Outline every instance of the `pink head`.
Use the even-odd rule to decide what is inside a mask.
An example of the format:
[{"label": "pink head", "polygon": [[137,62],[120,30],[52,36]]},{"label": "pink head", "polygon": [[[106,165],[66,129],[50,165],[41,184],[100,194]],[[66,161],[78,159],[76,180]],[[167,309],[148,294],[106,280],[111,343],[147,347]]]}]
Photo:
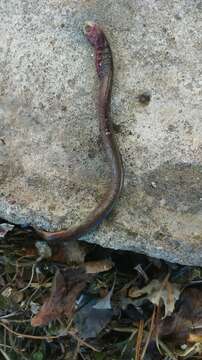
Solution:
[{"label": "pink head", "polygon": [[92,22],[86,22],[84,26],[84,33],[86,36],[88,40],[96,49],[100,48],[101,49],[105,47],[105,44],[106,40],[104,34],[102,30],[96,23]]}]

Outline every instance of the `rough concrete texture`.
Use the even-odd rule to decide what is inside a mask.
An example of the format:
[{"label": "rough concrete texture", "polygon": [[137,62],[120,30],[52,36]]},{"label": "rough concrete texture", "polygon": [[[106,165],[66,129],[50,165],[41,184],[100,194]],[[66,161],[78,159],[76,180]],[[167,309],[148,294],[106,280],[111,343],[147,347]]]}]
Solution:
[{"label": "rough concrete texture", "polygon": [[[113,49],[115,70],[112,105],[112,117],[116,127],[117,136],[125,166],[125,187],[121,198],[110,218],[84,239],[110,247],[133,250],[171,261],[187,264],[202,265],[202,143],[201,74],[202,53],[201,48],[202,0],[110,0],[106,1],[94,0],[0,0],[0,182],[1,186],[0,201],[0,217],[19,224],[30,223],[49,230],[65,228],[80,222],[99,201],[108,184],[109,170],[99,139],[96,107],[95,103],[98,85],[91,48],[81,31],[85,20],[95,20],[104,27]],[[145,91],[151,93],[151,100],[148,105],[139,102],[139,95]]]}]

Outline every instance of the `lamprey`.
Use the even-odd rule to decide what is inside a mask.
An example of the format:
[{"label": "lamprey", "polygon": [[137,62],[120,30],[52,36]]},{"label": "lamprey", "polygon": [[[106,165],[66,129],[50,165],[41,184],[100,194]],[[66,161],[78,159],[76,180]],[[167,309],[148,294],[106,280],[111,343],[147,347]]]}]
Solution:
[{"label": "lamprey", "polygon": [[95,61],[96,69],[99,80],[98,105],[99,127],[103,145],[108,158],[111,170],[111,173],[109,181],[109,188],[97,206],[80,225],[65,230],[53,232],[48,232],[36,229],[38,235],[49,242],[67,241],[73,239],[77,239],[102,222],[109,214],[113,208],[118,198],[122,189],[124,176],[122,160],[117,144],[114,137],[112,123],[110,117],[111,92],[113,76],[113,62],[111,49],[108,41],[102,29],[96,24],[91,22],[87,22],[84,27],[84,34],[95,50]]}]

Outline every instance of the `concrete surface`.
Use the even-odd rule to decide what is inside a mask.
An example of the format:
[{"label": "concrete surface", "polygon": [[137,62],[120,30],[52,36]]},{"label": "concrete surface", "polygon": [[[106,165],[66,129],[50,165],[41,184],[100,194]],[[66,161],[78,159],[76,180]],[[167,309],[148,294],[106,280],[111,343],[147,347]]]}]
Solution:
[{"label": "concrete surface", "polygon": [[[99,140],[96,106],[96,97],[98,86],[91,48],[81,31],[85,20],[94,20],[103,26],[113,49],[115,70],[112,105],[112,118],[116,125],[117,136],[125,166],[125,187],[121,198],[110,218],[94,232],[85,237],[88,241],[115,248],[130,249],[175,262],[202,266],[202,130],[201,75],[202,51],[201,45],[202,23],[202,1],[196,0],[115,0],[104,1],[82,0],[0,0],[0,187],[0,217],[19,224],[30,223],[49,230],[65,228],[80,221],[98,203],[108,184],[108,166]],[[152,97],[148,104],[141,104],[138,97],[146,91]]]}]

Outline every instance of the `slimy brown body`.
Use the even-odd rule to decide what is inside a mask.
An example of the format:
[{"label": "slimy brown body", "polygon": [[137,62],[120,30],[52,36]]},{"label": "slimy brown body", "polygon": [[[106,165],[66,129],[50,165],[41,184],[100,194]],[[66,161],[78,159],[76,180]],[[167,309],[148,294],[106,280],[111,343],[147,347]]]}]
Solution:
[{"label": "slimy brown body", "polygon": [[81,224],[66,230],[51,232],[35,229],[39,237],[51,243],[58,243],[58,241],[66,241],[79,238],[84,235],[90,230],[100,223],[106,218],[113,208],[120,194],[123,184],[123,168],[121,156],[116,142],[113,133],[112,125],[110,117],[110,113],[111,91],[113,75],[113,61],[110,46],[101,28],[97,25],[93,23],[87,23],[84,31],[87,38],[94,48],[95,50],[95,64],[100,83],[98,95],[98,109],[100,133],[105,152],[106,152],[111,170],[111,175],[109,179],[109,188],[97,206],[87,217]]}]

